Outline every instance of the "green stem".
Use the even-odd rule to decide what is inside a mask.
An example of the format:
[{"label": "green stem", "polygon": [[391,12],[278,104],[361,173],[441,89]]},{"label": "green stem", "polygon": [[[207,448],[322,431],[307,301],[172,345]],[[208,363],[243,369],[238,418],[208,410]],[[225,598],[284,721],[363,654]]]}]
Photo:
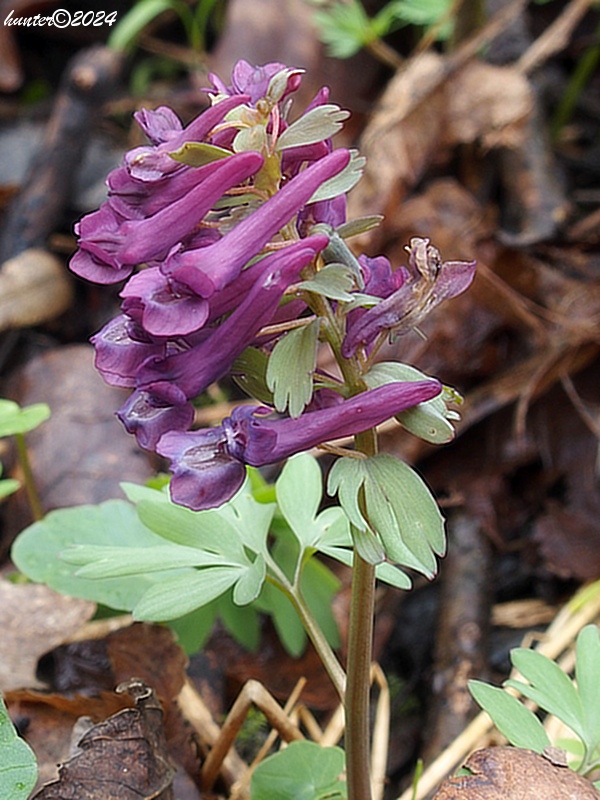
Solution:
[{"label": "green stem", "polygon": [[342,702],[344,701],[346,682],[346,675],[340,663],[298,588],[292,585],[276,563],[271,558],[267,559],[269,567],[274,574],[272,575],[267,574],[267,579],[288,597],[299,615],[305,629],[339,695]]},{"label": "green stem", "polygon": [[44,513],[35,483],[23,434],[18,432],[15,436],[18,455],[23,475],[26,492],[34,520],[39,521],[44,517]]},{"label": "green stem", "polygon": [[[371,800],[370,764],[370,713],[370,682],[375,592],[375,567],[364,560],[355,552],[352,579],[352,587],[348,641],[347,680],[345,709],[346,719],[345,741],[348,800]],[[376,431],[370,430],[355,437],[355,448],[369,457],[377,453]]]}]

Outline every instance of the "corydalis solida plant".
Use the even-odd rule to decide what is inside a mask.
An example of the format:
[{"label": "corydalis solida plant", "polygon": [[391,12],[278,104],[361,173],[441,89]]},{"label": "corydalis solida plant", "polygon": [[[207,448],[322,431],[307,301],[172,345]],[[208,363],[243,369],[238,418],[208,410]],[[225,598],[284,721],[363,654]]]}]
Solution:
[{"label": "corydalis solida plant", "polygon": [[[348,669],[347,748],[350,798],[367,797],[368,768],[366,762],[368,678],[370,628],[359,623],[373,617],[374,565],[386,559],[432,574],[431,559],[443,552],[443,541],[423,523],[423,486],[398,461],[377,454],[375,427],[391,417],[430,441],[447,441],[453,434],[444,402],[449,393],[439,382],[403,364],[376,365],[377,349],[391,333],[408,333],[435,305],[464,291],[473,279],[475,263],[443,261],[427,239],[415,238],[409,243],[407,265],[394,270],[386,258],[355,257],[343,240],[370,227],[373,219],[347,223],[345,196],[359,178],[362,162],[355,152],[333,148],[332,138],[348,114],[330,102],[324,87],[301,115],[293,119],[290,97],[300,84],[301,72],[277,63],[255,68],[241,60],[234,69],[230,87],[212,75],[211,107],[184,127],[170,108],[139,112],[135,117],[151,143],[127,153],[121,166],[108,176],[109,198],[98,211],[83,218],[77,228],[80,246],[70,265],[78,275],[103,284],[128,280],[122,290],[122,313],[95,335],[96,365],[107,382],[133,391],[117,415],[141,445],[171,459],[173,501],[196,510],[218,507],[234,496],[244,480],[245,465],[262,466],[341,437],[355,437],[356,458],[340,458],[333,483],[351,522],[357,554]],[[261,404],[239,407],[217,427],[194,431],[194,398],[229,373]],[[330,345],[338,370],[330,375],[316,367],[319,342]]]}]

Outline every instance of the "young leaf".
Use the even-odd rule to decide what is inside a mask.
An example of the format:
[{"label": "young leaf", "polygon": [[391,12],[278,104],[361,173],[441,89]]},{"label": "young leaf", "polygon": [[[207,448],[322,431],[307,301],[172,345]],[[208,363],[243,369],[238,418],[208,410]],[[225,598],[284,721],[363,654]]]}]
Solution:
[{"label": "young leaf", "polygon": [[254,553],[266,555],[267,550],[267,538],[276,506],[273,502],[258,502],[253,495],[250,479],[247,478],[239,492],[226,504],[219,508],[219,513],[224,520],[228,521],[237,532],[238,537],[245,547],[250,548]]},{"label": "young leaf", "polygon": [[505,685],[515,687],[526,697],[532,700],[549,713],[555,715],[583,739],[585,735],[581,700],[571,680],[556,663],[537,651],[516,647],[511,653],[511,661],[516,668],[531,685],[515,680],[506,681]]},{"label": "young leaf", "polygon": [[231,369],[233,379],[247,395],[267,405],[274,405],[273,394],[267,385],[266,375],[269,358],[266,353],[257,348],[247,347],[235,361]]},{"label": "young leaf", "polygon": [[348,165],[336,176],[324,182],[315,192],[308,201],[309,204],[333,198],[349,191],[356,185],[362,176],[362,172],[367,160],[358,154],[357,150],[350,150],[351,155],[351,159]]},{"label": "young leaf", "polygon": [[551,743],[539,719],[516,698],[500,688],[475,680],[469,680],[468,685],[471,693],[478,704],[488,713],[498,730],[515,746],[530,749],[541,754]]},{"label": "young leaf", "polygon": [[38,770],[35,756],[28,744],[18,736],[10,718],[3,700],[0,695],[0,797],[6,800],[27,800],[36,783]]},{"label": "young leaf", "polygon": [[358,502],[359,491],[366,477],[366,469],[363,459],[345,457],[337,460],[330,470],[327,483],[327,491],[330,496],[337,494],[342,508],[353,526],[360,530],[366,530],[368,525],[363,515]]},{"label": "young leaf", "polygon": [[600,663],[600,635],[597,625],[590,624],[584,627],[578,635],[576,645],[576,665],[575,672],[578,690],[583,710],[583,716],[585,735],[584,742],[592,753],[600,743],[600,692],[598,684],[598,670]]},{"label": "young leaf", "polygon": [[300,282],[297,287],[332,299],[344,302],[351,302],[355,297],[349,293],[354,285],[354,276],[352,270],[344,264],[333,263],[326,265],[309,280]]},{"label": "young leaf", "polygon": [[343,123],[350,115],[349,111],[345,110],[334,104],[324,104],[313,108],[306,112],[281,133],[277,140],[275,151],[280,152],[287,148],[309,145],[332,137],[342,129]]},{"label": "young leaf", "polygon": [[[447,443],[454,438],[454,429],[449,420],[449,416],[443,392],[431,400],[421,403],[399,414],[395,418],[405,429],[426,441],[437,444]],[[374,388],[394,382],[401,381],[421,381],[429,377],[415,368],[405,364],[394,362],[382,362],[374,365],[364,377],[365,382],[369,388]]]},{"label": "young leaf", "polygon": [[307,325],[288,332],[275,346],[269,360],[266,376],[268,388],[273,391],[275,408],[281,412],[288,410],[291,417],[298,418],[311,398],[313,390],[313,375],[316,365],[316,357],[320,320],[316,319]]},{"label": "young leaf", "polygon": [[304,741],[294,741],[286,748],[268,757],[257,766],[251,778],[251,800],[326,800],[341,800],[347,796],[345,782],[340,779],[344,769],[344,753],[339,747],[322,747],[314,742]]},{"label": "young leaf", "polygon": [[0,399],[0,437],[4,437],[17,434],[23,434],[34,429],[44,421],[50,417],[50,409],[48,405],[44,403],[38,403],[22,408],[16,403],[12,401],[4,399]]}]

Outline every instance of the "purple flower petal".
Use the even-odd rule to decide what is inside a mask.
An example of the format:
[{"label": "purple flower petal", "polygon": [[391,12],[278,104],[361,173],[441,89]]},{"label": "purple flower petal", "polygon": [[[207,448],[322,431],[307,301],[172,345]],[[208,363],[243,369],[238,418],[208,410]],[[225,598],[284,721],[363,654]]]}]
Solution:
[{"label": "purple flower petal", "polygon": [[194,411],[193,407],[176,387],[165,384],[158,383],[145,389],[134,391],[122,407],[117,411],[117,415],[128,432],[135,435],[138,443],[142,448],[151,450],[155,449],[158,441],[168,431],[185,431],[191,426],[194,416]]},{"label": "purple flower petal", "polygon": [[243,220],[217,243],[205,248],[174,253],[168,257],[162,268],[166,274],[185,284],[203,297],[209,297],[235,279],[252,256],[259,253],[270,240],[305,204],[320,185],[343,170],[349,161],[350,153],[342,149],[334,152],[309,167],[293,179],[274,196]]},{"label": "purple flower petal", "polygon": [[125,316],[121,315],[112,320],[101,330],[90,339],[95,347],[95,366],[108,384],[123,387],[136,387],[135,374],[140,365],[151,356],[164,357],[165,353],[165,342],[156,342],[146,335],[143,330]]},{"label": "purple flower petal", "polygon": [[152,267],[141,271],[132,277],[120,293],[121,297],[125,298],[122,307],[123,312],[133,318],[152,336],[169,337],[186,335],[198,330],[206,323],[209,313],[209,302],[190,292],[187,288],[170,281],[163,275],[158,267]]},{"label": "purple flower petal", "polygon": [[245,465],[228,454],[226,446],[226,437],[222,428],[210,428],[199,432],[202,436],[196,436],[190,447],[189,434],[172,432],[164,434],[158,445],[158,452],[173,461],[173,476],[170,486],[170,492],[173,502],[197,510],[218,507],[232,498],[242,486],[246,475]]},{"label": "purple flower petal", "polygon": [[212,383],[227,373],[235,359],[252,341],[261,327],[269,323],[278,306],[285,289],[297,279],[301,270],[329,242],[326,236],[314,236],[291,245],[266,257],[260,262],[261,270],[247,296],[225,321],[215,328],[211,335],[189,350],[166,358],[150,357],[137,373],[138,386],[143,387],[159,380],[172,382],[189,398],[198,395]]},{"label": "purple flower petal", "polygon": [[311,448],[327,440],[355,434],[373,427],[400,412],[436,396],[443,389],[437,380],[394,383],[371,390],[323,409],[303,414],[297,419],[276,419],[268,417],[269,409],[252,406],[239,406],[219,427],[189,432],[169,432],[164,434],[157,445],[157,451],[171,460],[172,479],[170,488],[172,500],[195,510],[216,506],[230,499],[240,487],[244,476],[243,463],[258,466],[274,462]]}]

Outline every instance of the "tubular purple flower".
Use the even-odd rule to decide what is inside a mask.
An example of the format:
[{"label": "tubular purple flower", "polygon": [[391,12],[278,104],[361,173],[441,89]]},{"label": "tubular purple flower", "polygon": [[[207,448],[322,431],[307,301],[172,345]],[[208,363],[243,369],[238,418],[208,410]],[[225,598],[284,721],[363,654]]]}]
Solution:
[{"label": "tubular purple flower", "polygon": [[376,426],[398,413],[438,395],[443,388],[437,380],[398,382],[367,391],[334,406],[303,414],[295,419],[289,418],[279,419],[269,418],[270,409],[253,406],[239,406],[219,427],[189,432],[166,432],[157,443],[157,452],[170,459],[173,476],[170,487],[171,496],[174,502],[196,510],[218,506],[232,498],[242,485],[245,475],[243,464],[258,466],[273,463],[318,445],[327,440],[353,435]]},{"label": "tubular purple flower", "polygon": [[474,278],[477,262],[450,261],[442,263],[438,250],[431,246],[428,239],[413,238],[411,242],[408,270],[404,270],[404,275],[408,276],[399,288],[376,305],[357,316],[348,319],[347,333],[342,346],[342,355],[346,358],[353,356],[359,346],[369,347],[381,332],[387,330],[402,334],[413,328],[434,308],[442,302],[458,295],[467,289]]},{"label": "tubular purple flower", "polygon": [[239,223],[219,241],[205,248],[176,252],[171,253],[162,266],[163,272],[188,286],[202,297],[209,297],[235,279],[253,254],[257,254],[308,201],[321,184],[333,177],[343,170],[351,158],[348,150],[340,149],[313,164],[288,183],[275,195]]},{"label": "tubular purple flower", "polygon": [[99,283],[114,283],[129,275],[138,264],[164,257],[173,246],[185,238],[225,192],[256,173],[263,164],[263,156],[254,152],[242,152],[218,162],[218,168],[187,194],[152,216],[141,220],[124,220],[105,203],[99,211],[83,218],[75,231],[80,235],[79,250],[71,260],[70,267],[76,274]]},{"label": "tubular purple flower", "polygon": [[270,322],[287,287],[297,280],[300,272],[328,242],[327,236],[315,236],[290,245],[267,256],[260,263],[260,276],[256,276],[254,284],[244,299],[225,321],[215,328],[213,332],[191,349],[166,358],[152,356],[141,366],[136,375],[138,387],[143,388],[158,381],[167,381],[176,386],[189,398],[197,396],[212,383],[227,373],[233,362],[253,340],[260,329]]},{"label": "tubular purple flower", "polygon": [[187,127],[183,128],[177,116],[169,109],[162,107],[155,112],[144,110],[135,114],[135,119],[155,146],[142,146],[127,153],[125,157],[125,166],[131,176],[139,180],[152,182],[181,169],[182,165],[171,158],[169,153],[177,150],[186,143],[192,141],[204,141],[215,126],[222,121],[228,112],[249,100],[248,96],[243,94],[224,99],[216,105],[211,107],[196,117]]},{"label": "tubular purple flower", "polygon": [[117,412],[117,416],[121,421],[128,432],[135,435],[138,443],[142,448],[151,450],[155,449],[158,441],[168,431],[187,431],[194,420],[194,410],[192,405],[187,399],[177,388],[167,383],[158,382],[144,390],[138,389],[133,392],[125,403]]},{"label": "tubular purple flower", "polygon": [[155,341],[145,333],[143,329],[123,314],[113,319],[96,334],[90,338],[95,347],[95,365],[105,381],[111,385],[123,387],[136,387],[135,374],[140,365],[151,356],[164,357],[166,353],[166,342]]},{"label": "tubular purple flower", "polygon": [[138,323],[145,331],[153,336],[166,337],[183,336],[199,330],[209,318],[210,307],[207,301],[163,275],[157,266],[143,270],[132,276],[120,293],[123,298],[122,311]]}]

